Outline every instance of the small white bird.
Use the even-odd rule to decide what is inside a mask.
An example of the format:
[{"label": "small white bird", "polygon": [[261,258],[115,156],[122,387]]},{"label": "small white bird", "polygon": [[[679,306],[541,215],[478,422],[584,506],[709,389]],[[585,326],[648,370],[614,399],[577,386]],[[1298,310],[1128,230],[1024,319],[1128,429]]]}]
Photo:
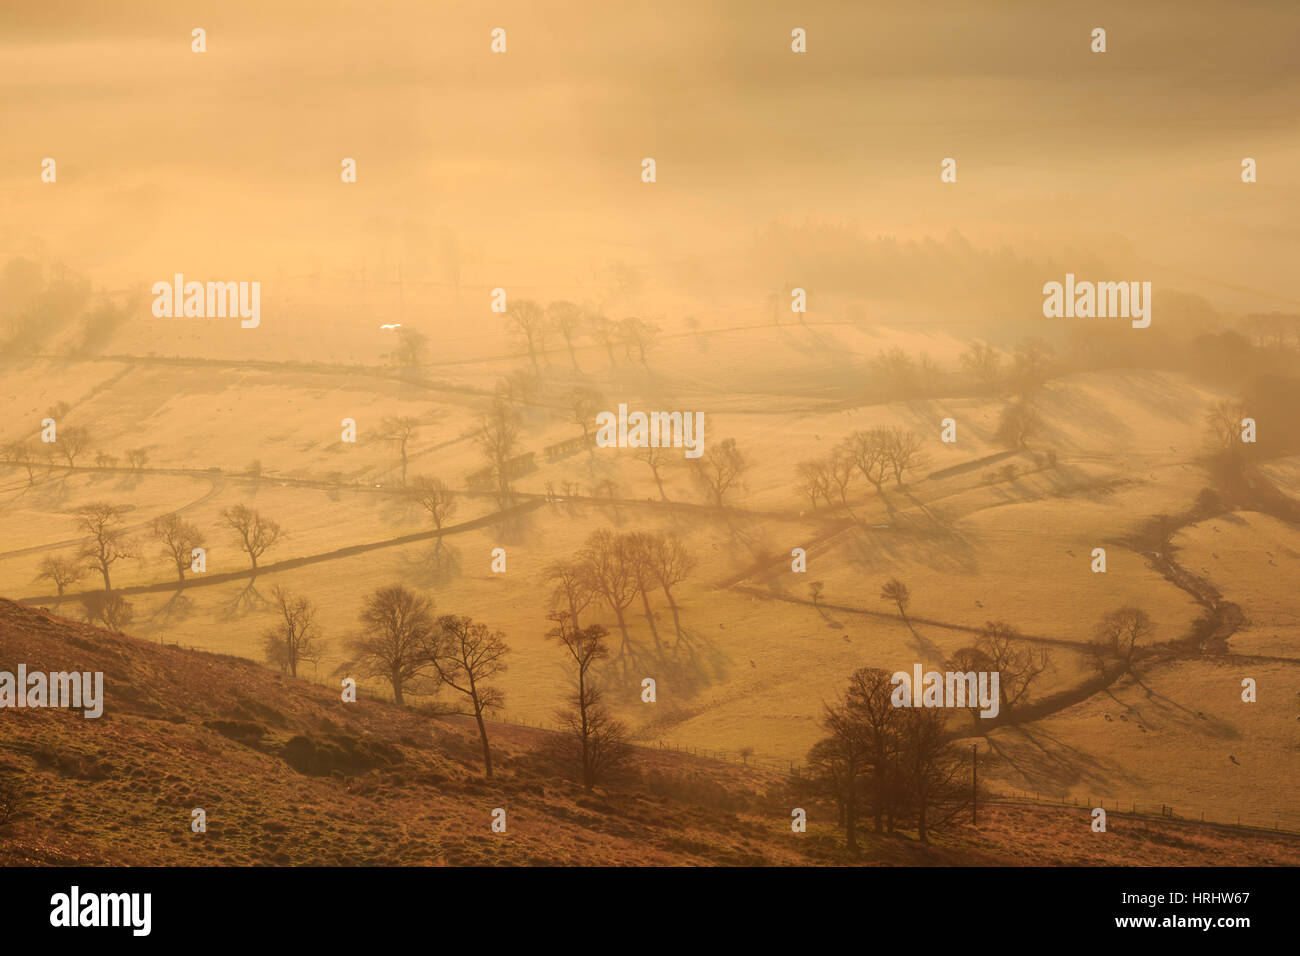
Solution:
[{"label": "small white bird", "polygon": [[379,327],[382,329],[393,329],[401,327],[401,323],[396,323],[394,324],[383,324]]}]

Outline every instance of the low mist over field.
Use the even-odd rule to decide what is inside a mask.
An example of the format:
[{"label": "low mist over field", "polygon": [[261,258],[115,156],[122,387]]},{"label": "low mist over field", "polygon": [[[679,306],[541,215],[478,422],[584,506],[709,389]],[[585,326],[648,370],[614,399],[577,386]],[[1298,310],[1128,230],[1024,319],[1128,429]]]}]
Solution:
[{"label": "low mist over field", "polygon": [[[0,81],[7,89],[0,183],[0,862],[118,864],[1177,864],[1300,863],[1300,324],[1296,7],[1098,3],[1074,12],[1028,4],[692,4],[136,3],[127,10],[71,0],[0,13]],[[103,716],[68,707],[57,674],[101,675]],[[422,835],[394,849],[397,819]]]}]

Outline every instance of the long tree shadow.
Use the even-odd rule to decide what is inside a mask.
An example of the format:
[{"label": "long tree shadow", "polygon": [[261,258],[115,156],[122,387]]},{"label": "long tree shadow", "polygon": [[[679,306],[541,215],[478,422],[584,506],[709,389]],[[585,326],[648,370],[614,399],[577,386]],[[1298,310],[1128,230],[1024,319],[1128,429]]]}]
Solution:
[{"label": "long tree shadow", "polygon": [[30,487],[33,492],[32,500],[35,506],[59,512],[74,495],[69,485],[69,474],[59,474]]},{"label": "long tree shadow", "polygon": [[271,603],[255,587],[256,577],[249,579],[248,583],[230,600],[224,605],[221,616],[225,619],[230,619],[262,611],[272,607]]},{"label": "long tree shadow", "polygon": [[190,617],[196,611],[193,602],[179,589],[149,617],[149,624],[163,626],[178,623]]},{"label": "long tree shadow", "polygon": [[560,498],[553,502],[552,507],[562,511],[572,518],[579,520],[585,520],[586,516],[585,502],[582,498],[573,496],[577,494],[571,487],[566,497],[562,491]]},{"label": "long tree shadow", "polygon": [[[1079,785],[1112,791],[1118,786],[1137,784],[1119,765],[1064,743],[1057,737],[1039,727],[1016,725],[999,734],[1001,746],[997,748],[999,754],[1015,766],[1025,785],[1049,794],[1063,792]],[[1028,765],[1028,769],[1022,768],[1016,757]],[[994,747],[994,738],[989,736],[990,747]],[[1116,796],[1113,792],[1104,795]]]},{"label": "long tree shadow", "polygon": [[913,646],[921,656],[935,662],[941,662],[945,659],[945,655],[941,647],[918,632],[909,618],[903,614],[902,619],[914,639]]},{"label": "long tree shadow", "polygon": [[145,474],[140,471],[133,470],[120,473],[120,479],[117,484],[117,489],[123,491],[133,491],[137,490],[144,480]]},{"label": "long tree shadow", "polygon": [[[1240,731],[1233,725],[1219,718],[1193,710],[1167,696],[1156,691],[1143,681],[1137,673],[1130,673],[1133,683],[1144,691],[1147,698],[1155,708],[1162,712],[1162,716],[1184,729],[1193,729],[1198,733],[1208,733],[1225,740],[1235,740],[1241,737]],[[1141,716],[1141,707],[1130,707],[1135,711]]]},{"label": "long tree shadow", "polygon": [[813,598],[813,604],[814,608],[830,628],[841,630],[845,628],[845,624],[837,619],[830,616],[818,598]]},{"label": "long tree shadow", "polygon": [[845,545],[845,553],[853,563],[867,567],[894,566],[906,562],[916,563],[939,572],[971,575],[979,572],[978,550],[962,533],[950,529],[908,530],[897,528],[883,531],[857,531]]},{"label": "long tree shadow", "polygon": [[537,524],[535,512],[530,511],[506,514],[497,524],[498,532],[498,538],[504,545],[517,545],[524,544],[535,538],[537,530]]},{"label": "long tree shadow", "polygon": [[639,695],[642,680],[647,677],[654,678],[657,684],[673,688],[683,701],[717,680],[724,679],[728,671],[728,660],[717,645],[699,633],[684,628],[679,643],[673,647],[665,645],[654,647],[631,637],[626,645],[624,654],[611,660],[606,670],[617,677],[620,685]]},{"label": "long tree shadow", "polygon": [[462,554],[460,548],[439,538],[431,547],[403,554],[404,576],[408,577],[418,586],[425,589],[445,587],[460,576],[463,570]]}]

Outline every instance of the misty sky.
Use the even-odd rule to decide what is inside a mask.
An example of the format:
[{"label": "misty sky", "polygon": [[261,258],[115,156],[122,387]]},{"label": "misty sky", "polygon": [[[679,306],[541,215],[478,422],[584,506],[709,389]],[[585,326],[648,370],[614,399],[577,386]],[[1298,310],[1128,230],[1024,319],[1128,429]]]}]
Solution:
[{"label": "misty sky", "polygon": [[[1026,255],[1084,249],[1104,260],[1111,249],[1230,307],[1286,309],[1300,301],[1296,178],[1300,173],[1300,4],[1078,3],[722,3],[248,2],[106,4],[84,0],[0,10],[0,254],[34,253],[66,262],[110,287],[186,271],[237,278],[352,269],[473,283],[583,283],[612,258],[658,269],[694,256],[718,262],[743,253],[755,231],[769,223],[844,222],[875,234],[943,237],[956,230],[981,247],[1009,245]],[[958,159],[958,184],[940,184],[937,164],[946,155]],[[489,53],[489,30],[507,28],[509,53]],[[659,183],[639,182],[641,157],[657,158]],[[1240,183],[1243,156],[1259,160],[1259,184]],[[338,182],[344,155],[358,160],[359,183]],[[190,29],[207,28],[209,53],[190,53]],[[790,53],[790,28],[808,30],[808,54]],[[58,160],[58,184],[38,181],[44,155]],[[1108,53],[1088,51],[1093,26],[1108,29]]]}]

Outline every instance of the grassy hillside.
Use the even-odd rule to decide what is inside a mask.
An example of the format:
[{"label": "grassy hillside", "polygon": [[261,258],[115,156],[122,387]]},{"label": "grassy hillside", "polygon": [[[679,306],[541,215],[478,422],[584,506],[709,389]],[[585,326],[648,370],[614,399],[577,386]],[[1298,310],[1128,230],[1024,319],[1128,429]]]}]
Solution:
[{"label": "grassy hillside", "polygon": [[[809,832],[793,835],[788,822],[793,800],[780,776],[725,762],[640,749],[627,778],[590,796],[571,783],[551,752],[555,737],[545,732],[495,723],[490,730],[500,766],[496,780],[482,778],[472,728],[461,718],[430,716],[373,699],[345,705],[333,690],[280,675],[241,659],[164,647],[70,622],[0,599],[0,668],[101,670],[105,676],[105,714],[97,721],[56,709],[0,711],[0,772],[21,787],[26,814],[0,829],[0,864],[52,864],[745,865],[843,864],[1300,864],[1300,838],[1113,815],[1108,834],[1093,834],[1085,810],[999,805],[983,808],[979,826],[957,825],[924,847],[907,834],[865,838],[861,857],[847,857],[831,810],[809,805]],[[507,833],[491,833],[489,819],[497,806],[507,810]],[[191,810],[207,810],[207,833],[190,832]]]},{"label": "grassy hillside", "polygon": [[[545,637],[551,592],[546,565],[576,553],[594,530],[673,530],[699,563],[675,591],[676,618],[660,593],[628,607],[629,655],[603,673],[611,706],[640,742],[735,753],[750,748],[768,767],[798,765],[821,735],[822,709],[856,668],[937,664],[972,642],[984,621],[1004,619],[1052,656],[1032,696],[1064,696],[1063,708],[993,735],[1006,758],[988,764],[993,785],[1083,799],[1093,793],[1146,805],[1188,802],[1214,820],[1291,821],[1290,774],[1296,746],[1295,528],[1254,501],[1233,500],[1233,510],[1189,518],[1187,509],[1217,478],[1207,463],[1203,411],[1221,395],[1190,374],[1130,368],[1062,372],[1033,391],[1041,423],[1024,448],[1009,448],[995,437],[1008,396],[977,387],[954,372],[960,340],[862,324],[671,323],[645,366],[585,341],[574,358],[556,347],[540,356],[536,393],[518,401],[524,449],[536,453],[538,468],[513,483],[524,512],[501,517],[491,497],[469,492],[466,477],[485,463],[473,435],[496,382],[530,367],[495,315],[414,370],[378,366],[378,348],[357,350],[355,367],[304,342],[278,359],[179,359],[133,354],[120,342],[107,358],[6,360],[0,398],[16,411],[2,439],[27,436],[50,404],[67,401],[66,423],[90,429],[93,443],[76,464],[0,465],[0,593],[80,619],[78,592],[101,586],[91,573],[60,602],[37,576],[43,559],[74,554],[80,538],[70,511],[94,499],[129,504],[137,555],[114,566],[113,581],[135,607],[130,633],[146,641],[259,660],[277,585],[318,606],[327,650],[302,676],[331,690],[367,594],[396,583],[429,595],[441,613],[467,614],[506,634],[511,650],[503,718],[549,725],[568,681],[562,657]],[[648,467],[625,449],[595,449],[548,462],[541,449],[580,432],[563,405],[577,385],[637,408],[704,409],[707,444],[734,436],[751,466],[725,509],[707,508],[681,456],[664,465],[662,497]],[[1150,643],[1164,647],[1199,633],[1220,599],[1243,615],[1212,660],[1159,651],[1143,662],[1142,685],[1119,684],[1094,700],[1067,699],[1091,677],[1086,649],[1102,614],[1125,605],[1140,605],[1156,624]],[[912,429],[924,443],[924,463],[879,493],[858,476],[841,503],[812,505],[795,490],[797,462],[825,454],[852,431],[880,426]],[[458,511],[438,542],[427,515],[401,492],[397,451],[377,430],[384,416],[403,414],[421,421],[409,448],[409,474],[436,474],[457,491]],[[152,518],[176,510],[205,534],[209,568],[177,592],[174,572],[144,532]],[[873,359],[894,346],[928,353],[947,369],[925,398],[885,400]],[[239,503],[260,509],[287,529],[253,578],[219,513]],[[1183,568],[1176,574],[1141,533],[1159,513],[1185,516],[1169,547]],[[94,454],[149,446],[145,470],[94,467]],[[1294,460],[1277,459],[1262,470],[1282,494],[1300,495]],[[912,590],[906,621],[880,594],[881,583],[896,576]],[[1246,675],[1259,680],[1260,702],[1243,710],[1232,692]],[[1147,717],[1134,745],[1115,733],[1135,711]],[[339,442],[341,417],[357,418],[358,444]],[[642,704],[639,684],[648,675],[658,682],[658,703]],[[614,614],[597,603],[585,616],[615,630]],[[957,419],[957,443],[937,440],[942,418]],[[790,570],[793,547],[807,548],[807,574]],[[1107,549],[1107,574],[1091,571],[1091,550]],[[491,572],[491,551],[507,549],[507,573]],[[376,702],[390,693],[375,681],[364,692]]]}]

